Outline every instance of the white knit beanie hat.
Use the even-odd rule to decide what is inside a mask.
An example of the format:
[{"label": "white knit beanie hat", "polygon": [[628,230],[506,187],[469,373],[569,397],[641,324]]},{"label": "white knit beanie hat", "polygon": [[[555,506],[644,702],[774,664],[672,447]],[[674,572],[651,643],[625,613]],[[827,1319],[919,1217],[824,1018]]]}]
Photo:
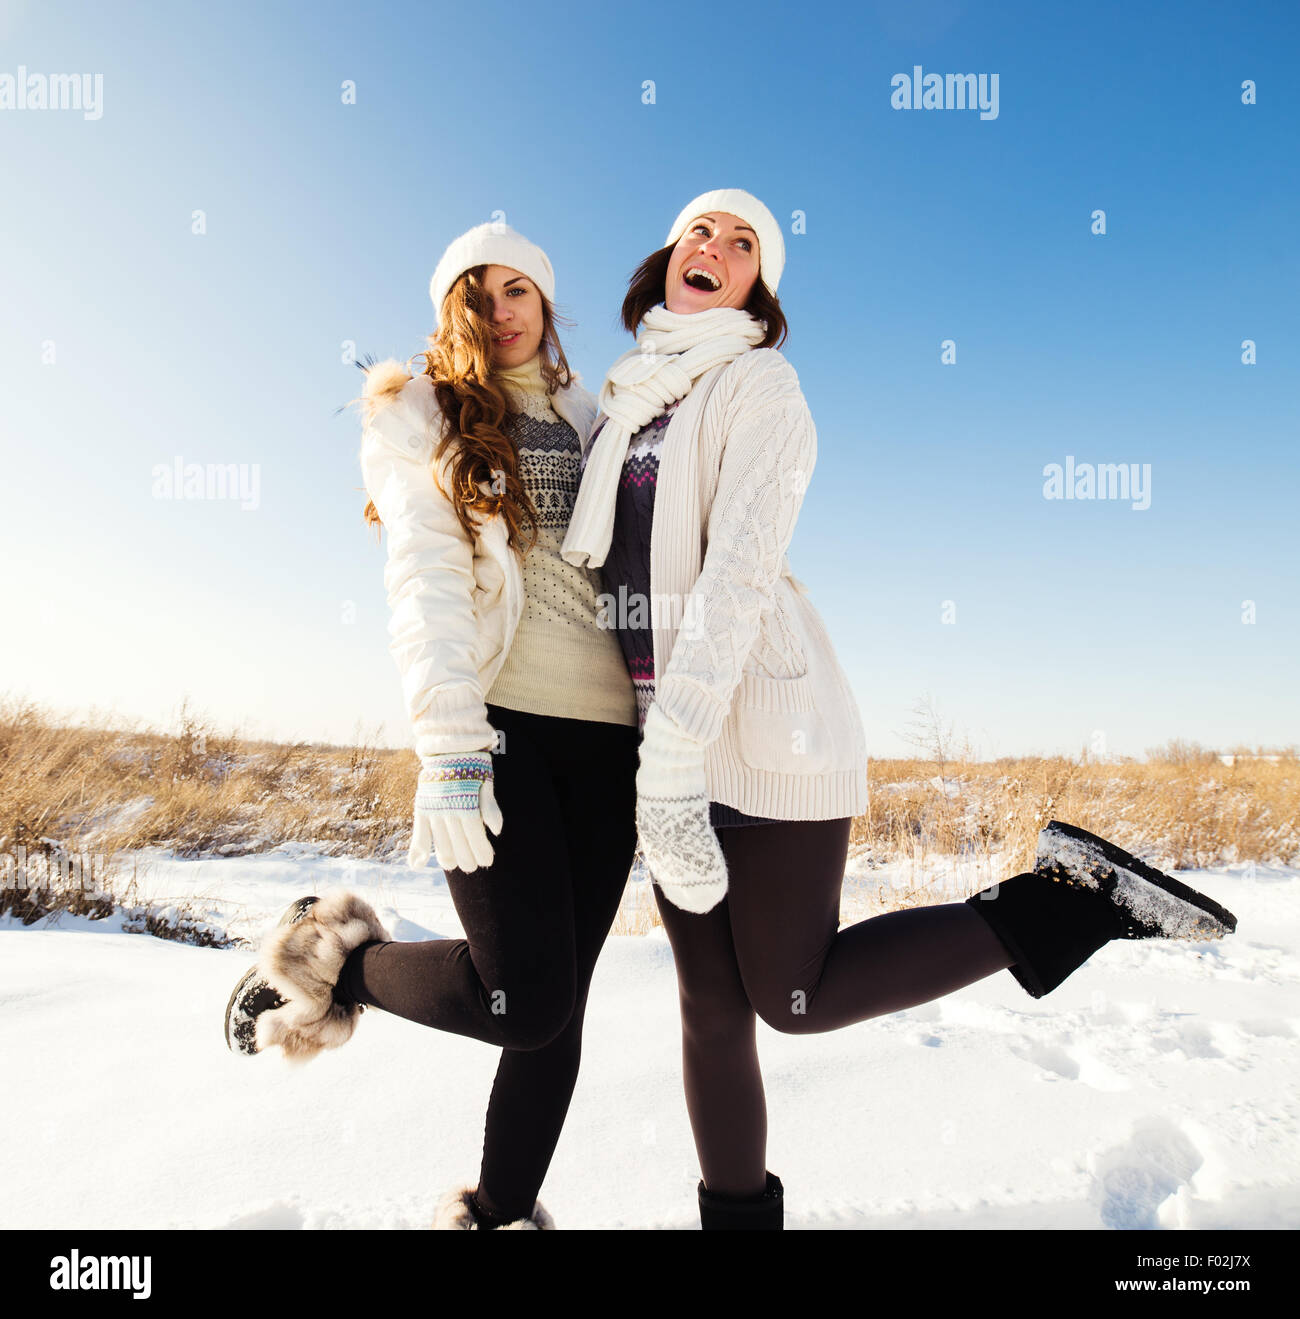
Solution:
[{"label": "white knit beanie hat", "polygon": [[712,211],[721,211],[736,215],[754,229],[759,241],[760,275],[769,291],[775,296],[785,261],[785,248],[781,229],[771,212],[761,201],[746,191],[737,189],[723,189],[704,193],[693,200],[679,214],[668,235],[664,246],[674,245],[680,238],[691,220]]},{"label": "white knit beanie hat", "polygon": [[543,250],[502,222],[486,222],[471,229],[451,242],[440,259],[431,280],[430,291],[436,319],[440,319],[444,299],[457,278],[467,270],[479,265],[499,265],[509,267],[529,277],[549,301],[554,301],[555,278],[551,263]]}]

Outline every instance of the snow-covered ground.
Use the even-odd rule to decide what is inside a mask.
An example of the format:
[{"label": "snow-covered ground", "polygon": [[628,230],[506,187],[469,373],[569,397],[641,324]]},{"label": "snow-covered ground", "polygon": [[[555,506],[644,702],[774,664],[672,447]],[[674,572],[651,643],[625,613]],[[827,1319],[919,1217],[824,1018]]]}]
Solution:
[{"label": "snow-covered ground", "polygon": [[[792,1038],[759,1026],[769,1111],[769,1165],[786,1183],[787,1228],[1280,1228],[1300,1226],[1300,870],[1234,867],[1187,878],[1239,916],[1238,933],[1219,943],[1111,943],[1047,999],[1033,1001],[1005,971],[936,1002],[825,1035]],[[280,1227],[425,1227],[441,1191],[476,1174],[496,1050],[374,1011],[365,1013],[350,1044],[295,1070],[274,1054],[245,1060],[226,1051],[221,1024],[228,992],[250,961],[250,950],[201,948],[122,932],[120,920],[61,919],[55,927],[0,920],[0,1051],[11,1118],[0,1152],[0,1226],[7,1228]],[[541,1197],[562,1228],[695,1228],[697,1166],[680,1087],[679,1034],[671,951],[662,932],[610,937],[591,989],[582,1079]],[[461,934],[440,872],[317,856],[305,846],[255,856],[189,863],[149,853],[149,884],[157,897],[206,896],[211,922],[253,939],[294,897],[342,885],[362,891],[399,939]]]}]

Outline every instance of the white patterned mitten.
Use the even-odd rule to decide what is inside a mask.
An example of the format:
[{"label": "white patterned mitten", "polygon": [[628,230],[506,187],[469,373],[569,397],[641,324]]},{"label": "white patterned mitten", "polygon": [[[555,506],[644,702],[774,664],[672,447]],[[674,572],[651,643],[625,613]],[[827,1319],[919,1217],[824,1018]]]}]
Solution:
[{"label": "white patterned mitten", "polygon": [[637,799],[636,820],[641,846],[650,875],[670,901],[685,911],[701,913],[712,909],[725,896],[728,881],[725,860],[716,834],[709,821],[709,804],[704,768],[705,747],[683,732],[657,704],[652,702],[646,718],[636,781]]},{"label": "white patterned mitten", "polygon": [[494,854],[485,829],[500,835],[503,819],[494,795],[491,752],[475,751],[421,757],[421,768],[414,805],[413,834],[407,862],[414,868],[428,864],[431,846],[441,866],[468,872],[491,865]]}]

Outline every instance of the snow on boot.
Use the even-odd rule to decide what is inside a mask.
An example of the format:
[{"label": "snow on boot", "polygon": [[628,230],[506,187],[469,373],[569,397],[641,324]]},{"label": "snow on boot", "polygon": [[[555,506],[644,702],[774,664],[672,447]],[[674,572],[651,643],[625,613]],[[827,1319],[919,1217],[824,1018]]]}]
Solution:
[{"label": "snow on boot", "polygon": [[703,1181],[699,1182],[697,1191],[702,1230],[783,1230],[783,1186],[779,1178],[769,1171],[766,1175],[766,1188],[761,1194],[751,1197],[736,1197],[719,1195],[707,1190]]},{"label": "snow on boot", "polygon": [[539,1201],[535,1201],[532,1216],[495,1225],[478,1206],[474,1196],[476,1188],[466,1185],[448,1192],[438,1204],[431,1228],[437,1230],[486,1230],[495,1227],[499,1230],[555,1230],[554,1221]]},{"label": "snow on boot", "polygon": [[1197,891],[1158,870],[1105,839],[1070,824],[1053,821],[1039,834],[1035,872],[1047,874],[1102,892],[1119,909],[1125,928],[1121,938],[1139,939],[1156,937],[1202,941],[1220,938],[1236,930],[1236,916]]},{"label": "snow on boot", "polygon": [[279,1045],[287,1059],[298,1064],[316,1056],[322,1049],[339,1047],[350,1039],[364,1005],[335,1002],[333,991],[345,962],[352,951],[366,942],[392,940],[367,902],[346,890],[337,890],[312,903],[296,921],[275,927],[265,938],[256,966],[260,977],[285,1001],[281,1007],[259,1013],[254,1020],[254,1042],[258,1052]]},{"label": "snow on boot", "polygon": [[[285,1001],[261,976],[255,963],[247,971],[234,988],[226,1007],[224,1029],[226,1042],[232,1051],[245,1056],[254,1056],[258,1051],[254,1031],[256,1019],[261,1013],[281,1007]],[[278,921],[278,925],[287,925],[301,919],[309,907],[318,901],[317,896],[307,896],[297,900],[287,908]]]},{"label": "snow on boot", "polygon": [[1008,970],[1034,999],[1045,996],[1110,940],[1158,938],[1201,941],[1220,938],[1236,929],[1236,917],[1204,895],[1165,874],[1103,838],[1063,822],[1052,821],[1039,835],[1034,872],[1014,877],[965,900],[984,918],[1016,961]]}]

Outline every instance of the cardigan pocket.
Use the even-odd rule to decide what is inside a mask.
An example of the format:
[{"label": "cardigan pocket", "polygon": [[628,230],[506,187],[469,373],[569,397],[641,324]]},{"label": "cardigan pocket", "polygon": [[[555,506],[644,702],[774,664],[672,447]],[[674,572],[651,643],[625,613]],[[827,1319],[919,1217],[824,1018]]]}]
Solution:
[{"label": "cardigan pocket", "polygon": [[783,774],[814,774],[826,771],[831,759],[831,735],[828,726],[813,705],[813,687],[811,676],[781,679],[745,672],[742,676],[733,707],[737,749],[742,760],[752,768]]}]

